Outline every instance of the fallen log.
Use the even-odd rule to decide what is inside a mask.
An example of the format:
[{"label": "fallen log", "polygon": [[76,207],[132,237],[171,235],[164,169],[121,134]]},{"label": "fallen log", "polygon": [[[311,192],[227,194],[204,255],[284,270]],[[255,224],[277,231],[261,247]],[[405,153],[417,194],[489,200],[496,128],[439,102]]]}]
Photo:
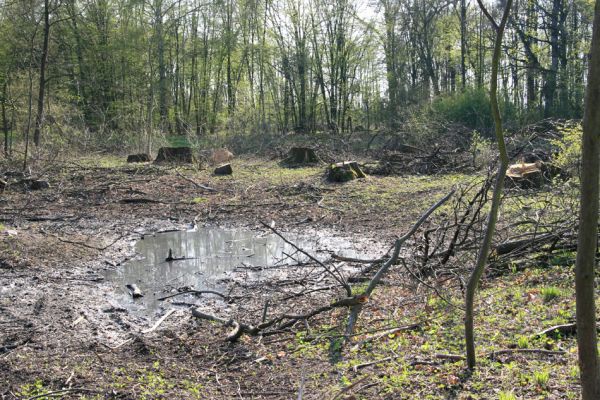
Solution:
[{"label": "fallen log", "polygon": [[127,284],[126,286],[129,290],[132,297],[135,298],[139,298],[144,296],[144,295],[140,288],[135,284]]}]

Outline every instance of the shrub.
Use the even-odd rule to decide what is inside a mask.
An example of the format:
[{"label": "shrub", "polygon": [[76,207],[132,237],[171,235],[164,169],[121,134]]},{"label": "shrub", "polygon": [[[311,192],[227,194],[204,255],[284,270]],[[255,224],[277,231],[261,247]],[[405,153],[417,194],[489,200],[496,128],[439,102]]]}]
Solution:
[{"label": "shrub", "polygon": [[[439,97],[435,99],[431,106],[431,110],[434,114],[434,118],[439,118],[456,123],[461,124],[469,128],[478,130],[487,136],[492,138],[494,124],[491,113],[491,106],[489,97],[485,89],[479,88],[474,88],[448,95]],[[507,104],[500,102],[500,108],[505,124],[516,121],[516,110],[511,104]]]},{"label": "shrub", "polygon": [[581,160],[581,149],[582,127],[580,123],[575,125],[566,125],[559,129],[560,133],[562,133],[562,138],[553,140],[551,145],[558,147],[558,154],[554,157],[554,161],[557,166],[577,176],[579,175],[579,168]]}]

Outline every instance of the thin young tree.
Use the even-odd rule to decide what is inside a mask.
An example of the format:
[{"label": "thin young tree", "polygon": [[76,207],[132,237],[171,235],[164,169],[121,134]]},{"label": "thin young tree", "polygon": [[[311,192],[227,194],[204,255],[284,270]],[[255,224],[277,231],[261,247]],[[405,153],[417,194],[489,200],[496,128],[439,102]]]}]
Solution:
[{"label": "thin young tree", "polygon": [[576,270],[576,312],[580,373],[583,400],[600,399],[600,376],[597,343],[595,299],[594,289],[598,224],[599,199],[600,115],[598,108],[600,104],[600,0],[596,0],[590,63],[588,74],[588,83],[585,100],[585,107],[583,123],[582,152],[582,164],[579,224]]},{"label": "thin young tree", "polygon": [[491,111],[494,119],[495,133],[499,154],[500,161],[494,185],[491,207],[487,220],[487,225],[484,237],[479,249],[476,265],[470,277],[466,291],[465,310],[465,338],[468,369],[475,369],[476,359],[474,337],[474,298],[488,259],[499,211],[506,172],[509,161],[505,143],[502,123],[497,96],[498,69],[504,32],[512,4],[512,0],[507,0],[500,24],[497,23],[483,4],[482,0],[478,0],[479,7],[489,20],[496,32],[492,62],[490,89],[490,95]]}]

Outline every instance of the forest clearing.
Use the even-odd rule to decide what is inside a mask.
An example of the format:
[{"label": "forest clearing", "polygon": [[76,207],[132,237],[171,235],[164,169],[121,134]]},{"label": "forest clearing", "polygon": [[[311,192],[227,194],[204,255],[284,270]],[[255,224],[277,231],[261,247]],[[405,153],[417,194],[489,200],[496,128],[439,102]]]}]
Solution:
[{"label": "forest clearing", "polygon": [[150,0],[0,0],[0,127],[3,137],[0,165],[0,399],[463,399],[600,399],[600,363],[597,340],[598,220],[600,193],[600,3],[586,0],[477,1],[415,0]]},{"label": "forest clearing", "polygon": [[[302,391],[307,398],[413,398],[417,396],[469,398],[496,398],[503,393],[513,393],[520,398],[578,398],[578,385],[575,337],[557,332],[541,334],[546,328],[574,322],[573,254],[567,249],[546,253],[528,249],[494,261],[490,278],[483,280],[478,316],[478,338],[483,366],[471,377],[464,374],[461,275],[468,273],[472,251],[436,268],[440,260],[424,261],[423,254],[443,253],[446,247],[424,250],[423,231],[431,235],[428,246],[439,246],[440,231],[452,218],[460,218],[460,203],[474,197],[486,179],[485,175],[464,173],[429,175],[371,176],[345,183],[328,183],[324,163],[291,169],[265,158],[235,158],[233,176],[216,176],[212,170],[183,165],[127,164],[124,157],[100,156],[51,163],[43,172],[51,188],[33,191],[17,186],[3,191],[2,303],[3,329],[2,381],[9,383],[5,395],[25,398],[59,388],[82,388],[82,392],[62,393],[67,397],[200,398],[292,398]],[[123,294],[126,285],[106,279],[106,272],[125,268],[136,255],[132,242],[173,230],[189,230],[191,224],[252,232],[257,236],[274,235],[262,222],[288,237],[322,235],[321,243],[306,249],[317,256],[332,236],[348,242],[355,253],[371,259],[383,258],[397,236],[406,232],[425,210],[458,186],[464,188],[464,197],[436,212],[407,249],[405,262],[418,277],[396,264],[366,305],[353,337],[335,355],[344,331],[346,308],[335,308],[281,332],[266,329],[264,336],[243,335],[233,343],[225,341],[231,328],[192,317],[191,303],[210,313],[254,325],[260,323],[267,298],[269,315],[310,312],[343,296],[343,290],[319,266],[294,251],[278,263],[263,265],[249,256],[226,274],[220,285],[229,298],[224,302],[212,294],[174,296],[149,314],[137,313],[130,306],[139,300]],[[511,192],[505,202],[506,212],[523,223],[536,214],[536,204],[545,204],[546,218],[557,218],[556,212],[573,212],[571,204],[549,202],[557,191],[574,196],[572,187],[564,184],[551,190]],[[364,264],[336,257],[336,247],[321,260],[349,274],[354,290],[360,290],[370,276]],[[175,282],[159,281],[160,290],[143,294],[152,299],[186,291]],[[276,275],[251,278],[251,273],[283,264]],[[483,221],[475,217],[469,236],[477,236]],[[169,310],[176,310],[156,329],[144,334]],[[189,256],[183,247],[174,250],[175,256]]]}]

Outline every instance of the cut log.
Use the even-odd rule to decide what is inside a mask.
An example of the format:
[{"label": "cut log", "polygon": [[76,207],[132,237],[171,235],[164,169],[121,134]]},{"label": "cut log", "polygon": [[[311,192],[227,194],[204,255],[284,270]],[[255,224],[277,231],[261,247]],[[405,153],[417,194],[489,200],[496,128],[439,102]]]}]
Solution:
[{"label": "cut log", "polygon": [[282,162],[283,165],[290,167],[305,165],[316,164],[320,163],[320,159],[318,158],[314,149],[306,147],[292,147],[289,151],[287,156]]},{"label": "cut log", "polygon": [[150,162],[151,160],[151,156],[145,153],[140,153],[138,154],[134,154],[128,155],[127,159],[127,163],[133,163]]},{"label": "cut log", "polygon": [[231,175],[233,172],[231,165],[232,164],[225,164],[215,168],[214,173],[216,175]]},{"label": "cut log", "polygon": [[328,167],[328,180],[334,182],[345,182],[359,178],[365,178],[366,176],[359,166],[356,161],[346,161],[343,162],[332,164]]},{"label": "cut log", "polygon": [[144,296],[140,288],[135,284],[127,284],[126,286],[129,290],[132,297],[135,298],[139,298]]},{"label": "cut log", "polygon": [[33,179],[29,178],[22,181],[26,186],[29,190],[40,190],[47,189],[50,187],[49,183],[45,180]]},{"label": "cut log", "polygon": [[506,173],[507,181],[507,187],[518,187],[524,189],[538,188],[542,186],[544,182],[544,178],[542,170],[542,163],[538,161],[533,163],[521,163],[510,165]]},{"label": "cut log", "polygon": [[160,147],[155,163],[193,163],[194,159],[191,147]]}]

